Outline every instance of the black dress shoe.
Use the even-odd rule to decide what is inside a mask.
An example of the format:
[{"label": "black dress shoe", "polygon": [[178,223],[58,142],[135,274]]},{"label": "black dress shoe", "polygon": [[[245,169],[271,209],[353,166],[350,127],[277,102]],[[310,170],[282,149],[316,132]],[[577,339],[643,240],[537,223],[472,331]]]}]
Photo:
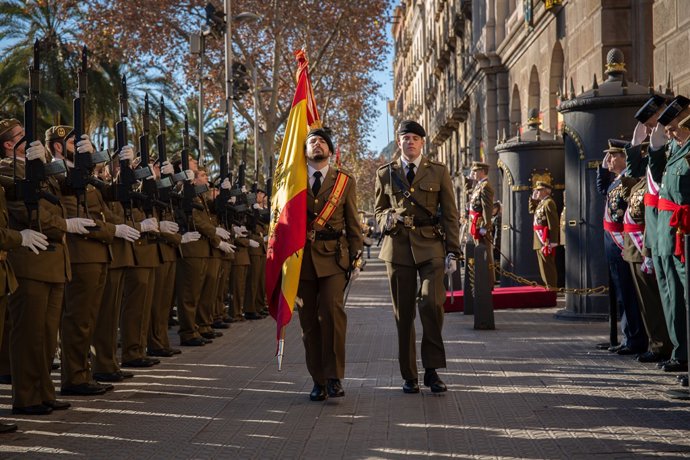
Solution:
[{"label": "black dress shoe", "polygon": [[[211,332],[207,332],[201,333],[202,338],[209,340],[211,340],[217,337],[223,336],[222,335],[222,333],[218,332],[217,333],[212,331]],[[221,335],[216,335],[216,334],[220,334]]]},{"label": "black dress shoe", "polygon": [[211,326],[214,329],[226,329],[230,328],[230,325],[229,324],[224,322],[221,320],[220,320],[212,323]]},{"label": "black dress shoe", "polygon": [[125,377],[119,372],[113,372],[111,373],[94,373],[93,376],[96,381],[103,382],[119,382],[123,381]]},{"label": "black dress shoe", "polygon": [[612,346],[608,347],[608,351],[611,352],[615,353],[616,352],[624,346],[622,345],[614,345],[616,346]]},{"label": "black dress shoe", "polygon": [[433,393],[439,393],[447,391],[447,387],[443,381],[439,377],[435,369],[426,369],[424,377],[424,385],[430,388]]},{"label": "black dress shoe", "polygon": [[681,380],[680,378],[680,383],[682,387],[688,387],[688,376],[683,376]]},{"label": "black dress shoe", "polygon": [[147,351],[147,356],[165,357],[169,357],[173,356],[173,354],[172,350],[162,349],[150,349],[148,350]]},{"label": "black dress shoe", "polygon": [[636,351],[626,346],[622,346],[615,352],[619,355],[636,355],[640,353],[639,351]]},{"label": "black dress shoe", "polygon": [[641,354],[637,357],[637,361],[645,363],[660,362],[668,359],[668,357],[652,351],[648,351]]},{"label": "black dress shoe", "polygon": [[254,312],[246,312],[248,313],[244,313],[244,318],[248,320],[259,320],[264,318],[260,315]]},{"label": "black dress shoe", "polygon": [[138,358],[133,360],[127,361],[122,363],[122,367],[137,368],[144,368],[151,367],[155,364],[153,361],[143,358]]},{"label": "black dress shoe", "polygon": [[208,344],[213,343],[213,339],[212,339],[205,337],[201,337],[201,340],[206,344]]},{"label": "black dress shoe", "polygon": [[108,390],[99,384],[95,383],[84,383],[82,384],[69,386],[61,388],[60,394],[64,396],[72,395],[81,396],[87,396],[102,395]]},{"label": "black dress shoe", "polygon": [[611,347],[611,343],[609,342],[605,342],[603,343],[599,343],[595,345],[595,348],[599,350],[607,350]]},{"label": "black dress shoe", "polygon": [[662,369],[664,365],[666,365],[670,360],[671,359],[667,360],[661,361],[656,364],[656,366],[658,369]]},{"label": "black dress shoe", "polygon": [[329,397],[344,397],[345,393],[341,383],[339,379],[328,379],[327,384],[327,392]]},{"label": "black dress shoe", "polygon": [[228,324],[232,323],[235,321],[232,318],[228,317],[224,318],[223,318],[222,322]]},{"label": "black dress shoe", "polygon": [[12,414],[23,415],[46,415],[52,413],[53,409],[50,407],[43,404],[36,405],[24,407],[12,407]]},{"label": "black dress shoe", "polygon": [[54,400],[50,401],[45,401],[44,400],[43,405],[50,407],[53,410],[65,410],[72,406],[71,405],[71,404],[67,402],[58,400]]},{"label": "black dress shoe", "polygon": [[95,384],[106,391],[110,391],[114,389],[114,387],[112,384],[108,383],[103,383],[95,382]]},{"label": "black dress shoe", "polygon": [[154,357],[145,357],[141,359],[143,359],[150,362],[154,365],[160,364],[161,360]]},{"label": "black dress shoe", "polygon": [[120,370],[116,372],[123,377],[125,379],[132,378],[134,377],[134,373],[128,371]]},{"label": "black dress shoe", "polygon": [[172,355],[177,355],[182,353],[183,352],[179,349],[175,348],[168,348],[167,350],[171,351],[174,354]]},{"label": "black dress shoe", "polygon": [[180,342],[181,346],[203,346],[207,343],[206,340],[201,337],[196,337],[187,340],[183,340]]},{"label": "black dress shoe", "polygon": [[0,375],[0,384],[12,385],[12,380],[11,375],[7,374],[2,374],[4,375]]},{"label": "black dress shoe", "polygon": [[322,385],[315,384],[309,396],[311,401],[323,401],[327,398],[326,387]]},{"label": "black dress shoe", "polygon": [[665,364],[662,368],[663,372],[687,372],[688,368],[687,361],[681,361],[674,359],[672,359]]},{"label": "black dress shoe", "polygon": [[6,423],[0,423],[0,433],[9,433],[17,431],[17,427],[18,428],[16,424]]},{"label": "black dress shoe", "polygon": [[419,385],[418,383],[418,379],[407,379],[406,381],[405,379],[402,388],[404,393],[412,394],[421,392],[420,391]]}]

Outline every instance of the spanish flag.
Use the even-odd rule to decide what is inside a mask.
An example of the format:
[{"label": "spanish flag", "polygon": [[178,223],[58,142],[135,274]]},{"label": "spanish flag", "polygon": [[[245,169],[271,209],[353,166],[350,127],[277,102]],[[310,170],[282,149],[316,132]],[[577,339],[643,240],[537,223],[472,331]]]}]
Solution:
[{"label": "spanish flag", "polygon": [[296,299],[307,229],[307,207],[306,203],[308,179],[305,152],[306,137],[310,126],[320,126],[308,71],[308,64],[305,53],[301,50],[295,53],[299,64],[297,75],[297,85],[273,179],[272,204],[266,267],[266,290],[270,313],[277,323],[279,345],[278,349],[279,367],[281,360],[285,326],[290,322]]}]

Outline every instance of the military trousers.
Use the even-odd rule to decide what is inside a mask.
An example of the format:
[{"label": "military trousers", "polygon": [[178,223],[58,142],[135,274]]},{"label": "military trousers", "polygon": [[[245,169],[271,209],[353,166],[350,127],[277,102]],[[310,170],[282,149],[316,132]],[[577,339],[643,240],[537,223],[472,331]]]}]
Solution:
[{"label": "military trousers", "polygon": [[244,312],[250,312],[257,313],[263,309],[263,307],[257,309],[257,300],[260,294],[259,287],[260,289],[261,272],[265,273],[265,266],[262,265],[262,259],[261,255],[250,255],[250,264],[246,281],[246,286],[244,304]]},{"label": "military trousers", "polygon": [[232,290],[233,316],[236,320],[242,318],[244,304],[244,300],[246,288],[246,280],[249,269],[249,265],[233,265],[231,277],[232,279]]},{"label": "military trousers", "polygon": [[550,288],[556,288],[558,280],[555,253],[555,247],[554,249],[554,253],[548,256],[544,255],[541,249],[536,250],[539,268],[541,277],[546,286]]},{"label": "military trousers", "polygon": [[107,278],[108,265],[104,263],[80,263],[71,265],[72,275],[72,280],[65,285],[65,301],[61,324],[61,348],[62,352],[61,371],[61,377],[62,387],[78,385],[93,382],[89,359],[90,349],[93,339],[97,319]]},{"label": "military trousers", "polygon": [[125,287],[122,304],[120,323],[121,345],[121,359],[123,363],[146,357],[146,349],[153,297],[153,290],[155,286],[155,267],[131,267],[126,270],[124,282]]},{"label": "military trousers", "polygon": [[687,334],[685,300],[684,287],[685,269],[679,258],[672,255],[660,256],[654,258],[655,268],[658,280],[664,280],[665,290],[660,282],[660,289],[663,301],[665,296],[666,302],[662,302],[668,332],[673,348],[670,358],[682,361],[687,361],[688,357],[687,352]]},{"label": "military trousers", "polygon": [[147,347],[150,350],[159,350],[171,348],[168,333],[169,312],[173,301],[175,281],[176,261],[164,261],[155,270],[155,284],[153,294],[151,313],[151,318],[148,336]]},{"label": "military trousers", "polygon": [[644,273],[641,269],[642,264],[638,262],[629,262],[639,303],[642,320],[648,337],[648,350],[663,356],[670,356],[673,346],[670,340],[667,328],[658,283],[655,275]]},{"label": "military trousers", "polygon": [[185,341],[201,337],[196,324],[196,313],[200,302],[202,289],[209,258],[199,257],[180,257],[177,261],[175,284],[179,325],[178,333],[181,341]]},{"label": "military trousers", "polygon": [[200,334],[213,332],[211,325],[213,321],[213,313],[216,308],[217,296],[217,292],[222,274],[221,269],[221,258],[217,257],[212,257],[208,259],[208,263],[203,285],[199,307],[196,313],[196,323]]},{"label": "military trousers", "polygon": [[218,289],[216,295],[216,303],[213,318],[213,322],[219,322],[229,317],[228,313],[226,310],[226,297],[229,292],[230,286],[230,279],[232,267],[232,261],[225,258],[221,260],[221,274]]},{"label": "military trousers", "polygon": [[312,280],[299,280],[298,295],[303,301],[303,305],[299,309],[299,319],[302,331],[302,336],[305,352],[307,368],[315,383],[325,385],[327,379],[343,379],[345,367],[345,345],[347,322],[347,317],[345,312],[343,294],[346,283],[345,272]]},{"label": "military trousers", "polygon": [[8,296],[2,296],[0,299],[0,308],[1,312],[0,320],[3,324],[0,330],[0,334],[2,334],[0,342],[0,376],[8,376],[11,374],[10,365],[10,356],[9,349],[10,343],[11,321],[9,310],[7,307],[9,300]]},{"label": "military trousers", "polygon": [[266,274],[266,256],[267,255],[263,254],[259,256],[258,264],[259,268],[257,271],[258,278],[256,295],[255,296],[255,304],[254,311],[258,313],[266,309],[267,308],[265,276]]},{"label": "military trousers", "polygon": [[95,353],[92,359],[94,373],[113,373],[120,370],[117,354],[117,340],[121,306],[123,296],[125,271],[129,268],[121,267],[117,268],[108,268],[107,279],[97,320],[93,341]]},{"label": "military trousers", "polygon": [[[414,323],[418,307],[423,330],[421,345],[422,364],[424,368],[446,368],[445,348],[442,337],[442,329],[444,317],[443,305],[445,301],[444,272],[444,259],[435,258],[414,267],[387,262],[386,266],[388,275],[398,336],[398,349],[400,372],[404,380],[418,379],[416,355],[416,335]],[[420,282],[418,286],[417,279],[418,275]]]},{"label": "military trousers", "polygon": [[54,386],[50,376],[53,359],[56,351],[59,325],[63,302],[64,283],[51,283],[18,277],[19,287],[10,297],[8,305],[12,323],[10,335],[10,358],[12,381],[12,407],[27,407],[56,399]]}]

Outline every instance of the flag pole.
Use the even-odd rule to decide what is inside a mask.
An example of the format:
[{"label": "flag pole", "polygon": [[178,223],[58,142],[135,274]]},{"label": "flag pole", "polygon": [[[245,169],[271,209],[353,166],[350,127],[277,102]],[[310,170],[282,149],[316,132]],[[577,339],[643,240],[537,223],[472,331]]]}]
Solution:
[{"label": "flag pole", "polygon": [[278,371],[282,371],[282,364],[284,351],[285,333],[285,327],[284,325],[281,329],[279,342],[278,345],[277,357],[278,361]]}]

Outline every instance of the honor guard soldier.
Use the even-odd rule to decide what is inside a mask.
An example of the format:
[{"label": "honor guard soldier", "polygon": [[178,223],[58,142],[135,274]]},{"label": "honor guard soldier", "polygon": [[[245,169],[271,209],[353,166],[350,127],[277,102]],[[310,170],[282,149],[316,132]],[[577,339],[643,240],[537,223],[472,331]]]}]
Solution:
[{"label": "honor guard soldier", "polygon": [[303,303],[299,309],[299,319],[303,334],[307,368],[315,384],[309,397],[313,401],[321,401],[329,397],[341,397],[345,395],[341,381],[344,377],[345,359],[345,344],[347,320],[343,295],[347,282],[353,282],[359,272],[358,264],[363,245],[357,212],[355,179],[348,174],[328,164],[334,150],[330,134],[324,129],[313,129],[307,134],[305,150],[307,160],[309,179],[307,194],[308,233],[303,255],[298,292]]},{"label": "honor guard soldier", "polygon": [[636,183],[635,179],[623,175],[626,165],[625,147],[628,141],[616,139],[610,139],[601,165],[598,169],[596,183],[598,191],[605,197],[605,204],[603,224],[604,228],[604,247],[609,266],[610,286],[614,291],[616,301],[623,309],[621,324],[624,339],[620,346],[613,346],[608,350],[623,354],[636,354],[646,352],[648,340],[642,322],[638,303],[633,288],[633,281],[629,266],[622,258],[622,251],[624,243],[624,227],[623,222],[631,187]]},{"label": "honor guard soldier", "polygon": [[556,204],[552,196],[552,186],[550,182],[544,181],[536,181],[531,198],[530,205],[530,209],[534,209],[533,231],[534,229],[533,248],[536,252],[541,276],[543,281],[548,288],[552,289],[557,287],[557,273],[555,252],[560,240],[559,217]]},{"label": "honor guard soldier", "polygon": [[[690,166],[688,160],[690,153],[690,142],[687,142],[687,131],[679,127],[679,123],[690,115],[690,100],[682,96],[677,96],[659,116],[657,125],[652,132],[650,138],[650,171],[655,182],[660,183],[658,202],[658,217],[656,230],[657,250],[660,265],[656,268],[659,278],[666,277],[666,292],[662,292],[662,300],[664,295],[668,296],[668,304],[664,303],[668,331],[673,347],[670,361],[660,364],[662,369],[667,372],[687,372],[687,333],[684,288],[685,276],[683,235],[690,232]],[[670,136],[670,142],[666,142],[665,132]]]},{"label": "honor guard soldier", "polygon": [[[459,239],[458,213],[448,169],[444,164],[427,159],[422,153],[426,133],[423,127],[414,121],[406,120],[401,123],[397,132],[397,143],[402,153],[399,159],[377,169],[375,216],[385,235],[380,256],[386,263],[398,335],[399,364],[405,393],[419,393],[414,321],[418,304],[423,330],[421,343],[422,363],[425,369],[424,384],[436,394],[448,389],[435,370],[447,367],[442,331],[446,293],[443,280],[444,272],[451,275],[457,268],[456,260],[460,252]],[[486,204],[485,212],[486,226],[490,223],[493,200],[492,195]],[[418,275],[422,284],[417,285]]]},{"label": "honor guard soldier", "polygon": [[[493,232],[498,230],[492,228],[492,210],[494,198],[494,192],[488,180],[488,175],[489,165],[482,162],[473,162],[471,168],[470,178],[473,182],[474,186],[470,194],[468,202],[469,208],[469,231],[470,235],[474,240],[475,244],[484,243],[486,246],[487,254],[493,254]],[[489,269],[489,286],[493,288],[495,281],[495,270]]]}]

